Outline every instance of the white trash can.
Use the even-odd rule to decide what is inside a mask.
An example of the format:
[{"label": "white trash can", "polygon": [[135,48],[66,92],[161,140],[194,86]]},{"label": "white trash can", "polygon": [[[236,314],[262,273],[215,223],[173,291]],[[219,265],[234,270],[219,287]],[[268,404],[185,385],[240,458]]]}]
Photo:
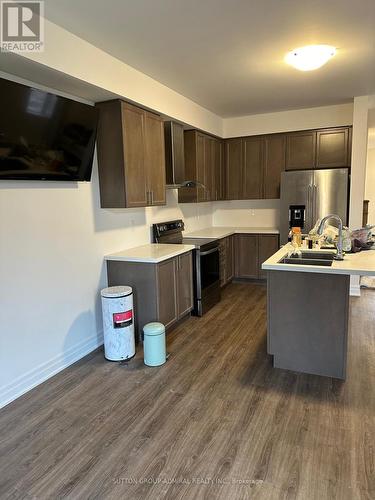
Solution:
[{"label": "white trash can", "polygon": [[112,361],[119,361],[132,358],[135,354],[134,318],[133,309],[133,295],[132,288],[128,286],[116,286],[103,289],[101,293],[103,319],[104,337],[104,351],[106,359]]}]

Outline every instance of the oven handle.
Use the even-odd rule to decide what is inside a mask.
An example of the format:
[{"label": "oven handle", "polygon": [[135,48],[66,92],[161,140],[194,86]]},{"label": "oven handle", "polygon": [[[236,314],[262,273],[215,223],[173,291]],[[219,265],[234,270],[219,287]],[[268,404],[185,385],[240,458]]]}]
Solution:
[{"label": "oven handle", "polygon": [[217,247],[214,248],[205,252],[200,252],[200,256],[205,256],[219,251],[219,248]]}]

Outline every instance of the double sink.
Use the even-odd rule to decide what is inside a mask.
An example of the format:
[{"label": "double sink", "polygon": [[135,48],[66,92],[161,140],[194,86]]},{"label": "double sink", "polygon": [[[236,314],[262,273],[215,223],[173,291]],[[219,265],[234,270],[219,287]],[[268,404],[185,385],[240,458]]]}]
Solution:
[{"label": "double sink", "polygon": [[302,251],[300,257],[285,257],[279,261],[279,263],[286,264],[306,265],[321,266],[325,266],[327,267],[332,266],[333,259],[336,252],[330,252],[308,251]]}]

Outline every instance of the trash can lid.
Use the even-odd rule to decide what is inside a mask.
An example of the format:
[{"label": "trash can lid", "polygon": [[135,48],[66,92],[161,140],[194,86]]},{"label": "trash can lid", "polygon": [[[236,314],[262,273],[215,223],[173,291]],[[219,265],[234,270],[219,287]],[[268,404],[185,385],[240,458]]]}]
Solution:
[{"label": "trash can lid", "polygon": [[132,288],[128,286],[112,286],[114,287],[109,287],[102,290],[101,291],[101,295],[102,297],[111,298],[118,298],[127,296],[132,294]]},{"label": "trash can lid", "polygon": [[160,335],[164,333],[165,333],[165,327],[162,323],[156,322],[153,322],[146,324],[143,328],[144,335],[149,336],[153,336]]}]

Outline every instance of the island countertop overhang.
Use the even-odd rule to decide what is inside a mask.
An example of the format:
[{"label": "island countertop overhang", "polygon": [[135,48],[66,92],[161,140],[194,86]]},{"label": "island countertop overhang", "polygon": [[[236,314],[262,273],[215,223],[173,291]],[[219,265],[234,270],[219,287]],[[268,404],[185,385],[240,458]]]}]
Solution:
[{"label": "island countertop overhang", "polygon": [[[287,256],[289,251],[292,249],[292,245],[289,243],[282,247],[274,254],[262,264],[262,269],[268,271],[277,271],[298,272],[317,273],[355,275],[362,275],[375,276],[375,250],[370,250],[362,251],[354,254],[350,253],[346,254],[343,261],[339,261],[333,260],[332,266],[325,266],[298,264],[287,264],[279,262]],[[307,251],[314,252],[314,251],[332,253],[332,250],[317,249]]]}]

